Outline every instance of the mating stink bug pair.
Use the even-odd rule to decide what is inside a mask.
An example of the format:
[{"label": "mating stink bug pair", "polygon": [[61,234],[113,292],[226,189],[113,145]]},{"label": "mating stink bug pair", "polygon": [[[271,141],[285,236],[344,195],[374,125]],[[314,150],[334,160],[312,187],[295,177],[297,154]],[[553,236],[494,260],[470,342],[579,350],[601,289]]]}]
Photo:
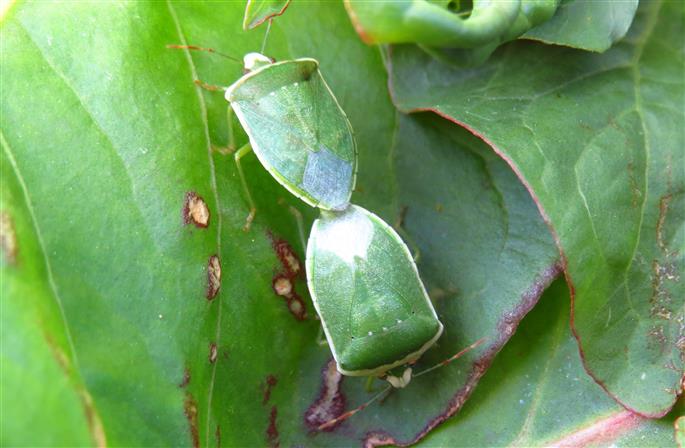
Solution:
[{"label": "mating stink bug pair", "polygon": [[245,56],[246,74],[226,90],[226,97],[249,137],[251,148],[268,171],[287,189],[308,204],[321,209],[321,217],[315,221],[307,246],[306,267],[309,289],[340,373],[353,376],[384,375],[388,370],[414,361],[437,340],[443,330],[423,285],[408,249],[394,230],[374,214],[348,202],[355,184],[357,155],[351,125],[320,73],[317,60],[308,59],[274,62],[261,54],[251,53]]},{"label": "mating stink bug pair", "polygon": [[[306,251],[306,269],[309,290],[338,369],[343,375],[383,377],[395,388],[405,387],[413,372],[409,366],[393,376],[388,371],[413,364],[442,335],[443,327],[427,294],[409,250],[395,230],[374,214],[349,202],[356,181],[357,151],[350,123],[321,74],[317,60],[307,58],[276,62],[259,53],[249,53],[244,58],[245,75],[225,90],[225,96],[249,138],[249,143],[234,153],[238,171],[251,209],[244,228],[249,231],[256,209],[240,164],[241,157],[253,151],[264,166],[281,185],[309,205],[320,209],[322,215],[313,224]],[[320,426],[328,427],[364,408],[368,403]],[[175,48],[202,49],[194,46],[171,46]],[[461,355],[463,351],[440,364],[445,364]],[[437,366],[414,375],[426,373]]]}]

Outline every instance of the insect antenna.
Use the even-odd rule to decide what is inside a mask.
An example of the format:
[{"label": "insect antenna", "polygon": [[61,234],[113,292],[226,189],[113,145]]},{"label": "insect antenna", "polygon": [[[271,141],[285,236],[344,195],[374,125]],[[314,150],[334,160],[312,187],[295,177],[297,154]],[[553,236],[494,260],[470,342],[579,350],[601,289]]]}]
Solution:
[{"label": "insect antenna", "polygon": [[207,47],[203,47],[192,45],[188,45],[168,44],[165,48],[174,49],[183,49],[193,51],[203,51],[215,54],[226,58],[237,63],[242,64],[242,61],[234,57],[224,53],[218,51],[212,48]]},{"label": "insect antenna", "polygon": [[452,356],[431,367],[425,369],[413,375],[413,378],[415,378],[430,372],[436,369],[444,366],[459,358],[469,351],[476,348],[485,342],[486,338],[481,338],[469,346],[463,349]]},{"label": "insect antenna", "polygon": [[317,427],[317,431],[322,431],[332,427],[345,420],[346,420],[355,414],[361,411],[370,405],[381,397],[388,392],[393,389],[391,385],[383,389],[383,390],[361,405],[351,410],[346,412],[341,415],[322,424]]},{"label": "insect antenna", "polygon": [[267,26],[262,43],[260,51],[261,54],[265,54],[264,53],[266,46],[267,40],[271,27],[272,23],[272,19],[269,19],[267,25]]},{"label": "insect antenna", "polygon": [[[393,386],[387,386],[377,394],[367,401],[358,407],[344,413],[338,417],[330,420],[318,426],[317,430],[321,431],[330,428],[347,419],[364,409],[393,389]],[[469,346],[463,349],[454,355],[447,359],[414,375],[411,376],[415,378],[430,372],[438,368],[446,365],[459,358],[469,351],[476,348],[486,341],[486,338],[481,338]]]}]

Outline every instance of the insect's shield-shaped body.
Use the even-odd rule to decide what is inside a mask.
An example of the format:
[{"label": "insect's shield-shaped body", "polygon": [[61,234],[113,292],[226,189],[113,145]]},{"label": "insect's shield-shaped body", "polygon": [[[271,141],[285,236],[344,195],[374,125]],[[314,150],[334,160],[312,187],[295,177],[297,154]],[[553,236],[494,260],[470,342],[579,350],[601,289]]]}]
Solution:
[{"label": "insect's shield-shaped body", "polygon": [[[396,232],[376,215],[349,202],[355,183],[357,163],[356,146],[349,121],[320,73],[318,62],[312,58],[276,62],[256,52],[244,57],[246,74],[227,89],[225,96],[249,137],[251,147],[263,165],[285,188],[308,204],[321,209],[321,217],[314,223],[307,248],[306,265],[309,289],[339,371],[347,376],[386,375],[391,369],[415,362],[441,335],[443,328],[421,281],[415,264],[407,247]],[[406,369],[404,374],[386,376],[394,387],[404,387],[411,379],[411,369]]]},{"label": "insect's shield-shaped body", "polygon": [[351,205],[343,212],[322,212],[322,216],[314,223],[307,248],[306,267],[309,289],[315,306],[321,318],[326,336],[340,372],[352,376],[374,375],[379,376],[396,367],[416,361],[441,335],[443,328],[421,281],[415,264],[407,247],[396,232],[377,216],[359,206]]},{"label": "insect's shield-shaped body", "polygon": [[276,62],[260,54],[250,52],[244,59],[247,73],[227,89],[226,97],[249,137],[253,150],[263,165],[285,188],[308,204],[326,210],[341,210],[347,207],[355,183],[356,171],[356,147],[349,121],[320,73],[318,62],[308,58]]}]

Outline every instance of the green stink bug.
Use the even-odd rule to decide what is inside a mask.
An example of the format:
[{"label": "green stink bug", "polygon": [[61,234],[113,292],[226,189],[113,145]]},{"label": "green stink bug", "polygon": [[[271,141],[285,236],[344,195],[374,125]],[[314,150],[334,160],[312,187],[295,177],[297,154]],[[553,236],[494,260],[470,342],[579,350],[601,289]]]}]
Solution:
[{"label": "green stink bug", "polygon": [[274,62],[259,53],[248,53],[244,59],[247,73],[226,90],[225,96],[248,136],[251,147],[263,165],[279,183],[307,204],[325,210],[342,210],[348,205],[356,175],[356,148],[351,126],[342,109],[318,70],[318,62],[313,59],[301,59],[279,62]]},{"label": "green stink bug", "polygon": [[407,247],[391,227],[375,215],[358,206],[351,205],[342,212],[322,212],[322,216],[314,223],[307,246],[306,267],[309,289],[340,373],[352,376],[382,375],[393,368],[416,361],[441,335],[443,328],[421,281],[416,267]]},{"label": "green stink bug", "polygon": [[[321,210],[321,216],[314,224],[307,248],[306,267],[310,292],[339,371],[344,375],[385,377],[393,387],[404,387],[411,379],[411,368],[396,376],[387,372],[395,368],[415,362],[442,334],[443,328],[421,281],[416,266],[406,245],[393,229],[374,214],[349,202],[356,176],[356,146],[349,121],[319,71],[317,61],[312,58],[275,62],[260,53],[248,53],[244,59],[246,74],[226,89],[225,96],[249,137],[249,143],[235,153],[237,168],[251,208],[246,225],[247,230],[256,210],[240,165],[240,158],[252,150],[272,176],[287,189],[306,203]],[[182,46],[187,49],[204,49],[200,47]]]}]

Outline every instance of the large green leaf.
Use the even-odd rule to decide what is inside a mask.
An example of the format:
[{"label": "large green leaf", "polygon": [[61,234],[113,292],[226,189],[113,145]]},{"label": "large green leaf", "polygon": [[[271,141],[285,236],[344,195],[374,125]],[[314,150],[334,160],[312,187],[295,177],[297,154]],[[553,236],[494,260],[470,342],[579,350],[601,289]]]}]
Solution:
[{"label": "large green leaf", "polygon": [[[37,235],[31,212],[30,198],[26,196],[22,180],[13,173],[13,161],[5,150],[0,155],[0,292],[0,313],[2,320],[0,327],[0,363],[2,370],[0,377],[0,412],[3,416],[0,422],[0,444],[6,446],[68,444],[76,443],[81,445],[104,442],[97,414],[91,406],[90,397],[78,375],[78,362],[74,352],[68,328],[64,324],[60,298],[50,279],[50,268],[43,255],[42,244]],[[4,138],[0,135],[1,143],[5,146]]]},{"label": "large green leaf", "polygon": [[[241,66],[215,55],[166,49],[167,44],[197,43],[237,56],[260,48],[264,31],[241,32],[241,4],[153,3],[98,4],[41,2],[16,5],[2,25],[2,150],[13,163],[2,168],[22,179],[33,210],[32,221],[15,221],[23,229],[33,223],[41,244],[34,257],[47,263],[54,287],[40,303],[49,303],[59,294],[64,314],[64,332],[70,332],[78,365],[73,384],[81,378],[92,398],[92,410],[101,418],[108,445],[232,445],[349,444],[363,438],[370,429],[382,430],[402,440],[414,440],[460,407],[521,319],[559,270],[554,244],[531,199],[505,163],[469,134],[433,116],[406,117],[396,113],[387,94],[385,73],[379,52],[358,42],[340,4],[295,4],[273,25],[266,52],[279,59],[304,56],[319,58],[324,75],[352,121],[360,151],[358,187],[353,199],[392,223],[402,215],[408,238],[422,251],[419,268],[445,324],[446,334],[417,369],[438,361],[484,336],[486,343],[460,361],[431,374],[339,426],[334,432],[308,436],[317,409],[332,416],[369,398],[361,379],[345,379],[330,409],[317,402],[331,351],[315,343],[319,328],[302,279],[296,279],[296,292],[305,299],[308,317],[302,321],[272,289],[272,280],[284,273],[290,245],[300,257],[304,253],[290,205],[304,213],[306,234],[314,213],[279,186],[252,157],[243,163],[259,210],[250,233],[241,231],[248,211],[232,156],[227,155],[226,103],[220,93],[201,91],[192,80],[227,85],[241,75]],[[32,427],[17,423],[15,440],[31,440]],[[83,430],[70,441],[75,444],[89,435]],[[2,388],[22,387],[21,377]],[[11,215],[23,213],[13,201]],[[17,299],[9,291],[3,301]]]},{"label": "large green leaf", "polygon": [[685,284],[681,279],[684,268],[685,155],[683,68],[683,3],[654,1],[644,2],[626,39],[602,55],[524,42],[509,45],[482,67],[462,72],[433,61],[415,47],[393,47],[390,56],[391,84],[396,104],[404,110],[432,110],[466,127],[489,143],[512,167],[535,196],[556,235],[560,249],[565,253],[566,273],[574,288],[573,323],[588,372],[625,406],[647,416],[662,416],[670,409],[681,390],[685,333]]},{"label": "large green leaf", "polygon": [[575,341],[568,326],[569,312],[569,290],[562,281],[556,281],[545,293],[536,307],[522,322],[516,334],[498,356],[476,391],[457,418],[450,420],[425,439],[426,445],[458,447],[491,446],[674,446],[673,424],[675,419],[685,410],[685,400],[668,416],[660,420],[647,419],[624,409],[614,401],[584,372]]}]

